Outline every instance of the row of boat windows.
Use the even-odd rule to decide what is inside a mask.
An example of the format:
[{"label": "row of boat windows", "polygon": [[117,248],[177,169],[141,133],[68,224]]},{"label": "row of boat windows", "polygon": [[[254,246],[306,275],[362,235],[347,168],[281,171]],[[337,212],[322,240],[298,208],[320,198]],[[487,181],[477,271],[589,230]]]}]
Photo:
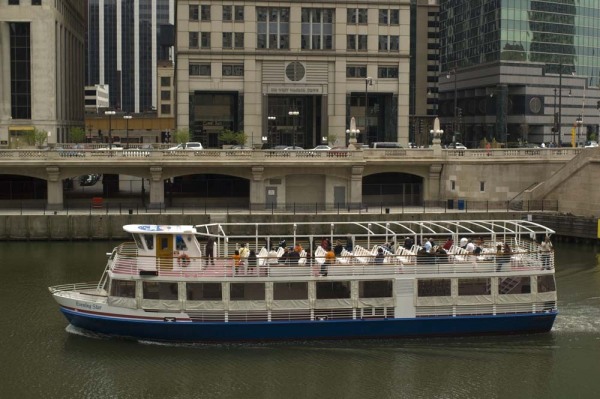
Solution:
[{"label": "row of boat windows", "polygon": [[[554,277],[550,275],[532,276],[497,278],[498,294],[531,294],[531,278],[537,279],[537,293],[552,292],[556,290]],[[218,283],[198,283],[185,283],[185,294],[187,300],[200,301],[222,301],[224,284]],[[143,281],[142,286],[142,297],[146,299],[169,300],[178,300],[180,284],[176,282],[165,282]],[[273,282],[273,300],[307,300],[309,296],[309,282]],[[315,285],[316,299],[338,299],[351,298],[351,281],[317,281]],[[265,300],[265,283],[261,282],[254,283],[229,283],[229,300]],[[393,280],[388,280],[358,281],[358,298],[393,298]],[[423,279],[418,281],[417,292],[419,297],[443,297],[452,295],[452,279]],[[458,278],[457,284],[458,296],[491,295],[492,278]],[[113,280],[110,289],[110,295],[116,297],[135,298],[136,281]]]},{"label": "row of boat windows", "polygon": [[[539,293],[556,291],[555,282],[553,275],[545,275],[541,276],[520,276],[500,278],[497,279],[498,291],[499,295],[506,294],[531,294],[531,278],[537,279],[537,292]],[[452,296],[452,279],[425,279],[418,281],[418,297],[427,297]],[[491,295],[491,289],[492,287],[490,278],[470,278],[460,279],[459,277],[457,291],[458,296]]]}]

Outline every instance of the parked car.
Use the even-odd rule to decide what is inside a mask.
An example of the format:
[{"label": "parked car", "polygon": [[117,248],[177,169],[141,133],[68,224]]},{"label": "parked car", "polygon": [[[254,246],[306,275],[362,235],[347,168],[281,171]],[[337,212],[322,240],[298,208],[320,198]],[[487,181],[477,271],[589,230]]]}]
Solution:
[{"label": "parked car", "polygon": [[466,150],[467,148],[465,145],[459,142],[456,142],[448,144],[447,148],[449,149],[453,149]]},{"label": "parked car", "polygon": [[370,144],[370,148],[377,149],[399,149],[403,147],[398,143],[396,142],[373,142],[371,143]]},{"label": "parked car", "polygon": [[176,151],[182,150],[191,151],[195,151],[202,150],[203,148],[202,144],[199,142],[187,142],[185,143],[180,143],[179,145],[169,148],[169,150]]},{"label": "parked car", "polygon": [[585,148],[594,148],[598,147],[598,143],[597,142],[592,140],[593,141],[587,141],[585,144]]},{"label": "parked car", "polygon": [[230,148],[230,149],[235,150],[252,150],[253,148],[249,146],[243,145],[235,145]]},{"label": "parked car", "polygon": [[119,143],[114,143],[111,145],[109,145],[106,147],[97,148],[96,150],[99,151],[122,151],[123,149],[122,145]]},{"label": "parked car", "polygon": [[331,150],[331,147],[327,145],[318,145],[311,150],[316,151],[327,151]]},{"label": "parked car", "polygon": [[80,186],[92,186],[96,184],[100,179],[102,175],[98,174],[89,174],[87,175],[83,175],[79,177],[79,182]]},{"label": "parked car", "polygon": [[304,148],[299,146],[288,146],[283,149],[286,151],[291,151],[304,150]]}]

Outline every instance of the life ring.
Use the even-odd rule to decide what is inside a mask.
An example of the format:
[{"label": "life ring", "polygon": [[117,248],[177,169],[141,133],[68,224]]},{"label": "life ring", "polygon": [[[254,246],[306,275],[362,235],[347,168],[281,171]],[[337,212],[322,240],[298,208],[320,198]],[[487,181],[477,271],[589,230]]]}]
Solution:
[{"label": "life ring", "polygon": [[178,256],[178,265],[180,266],[187,267],[190,263],[190,258],[186,253],[182,253],[182,254]]}]

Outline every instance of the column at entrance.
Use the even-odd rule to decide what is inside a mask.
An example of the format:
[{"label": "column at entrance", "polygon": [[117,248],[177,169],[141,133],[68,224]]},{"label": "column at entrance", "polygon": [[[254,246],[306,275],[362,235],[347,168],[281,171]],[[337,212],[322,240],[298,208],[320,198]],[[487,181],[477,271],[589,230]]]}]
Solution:
[{"label": "column at entrance", "polygon": [[351,169],[350,185],[349,196],[349,203],[353,204],[357,204],[362,203],[362,186],[363,174],[364,166],[353,166]]},{"label": "column at entrance", "polygon": [[427,179],[424,183],[424,189],[423,200],[438,200],[440,193],[440,184],[441,178],[440,178],[443,165],[441,164],[432,164],[429,169],[429,175]]},{"label": "column at entrance", "polygon": [[164,180],[162,176],[162,167],[151,167],[150,170],[151,179],[150,180],[150,195],[149,208],[160,208],[164,207]]},{"label": "column at entrance", "polygon": [[46,171],[48,175],[47,184],[47,208],[51,210],[63,210],[63,186],[62,179],[60,179],[60,168],[53,166],[48,168],[47,166]]},{"label": "column at entrance", "polygon": [[265,202],[265,185],[263,176],[264,174],[264,166],[252,166],[252,179],[250,180],[249,195],[249,201],[251,209],[254,209],[253,205],[264,204]]}]

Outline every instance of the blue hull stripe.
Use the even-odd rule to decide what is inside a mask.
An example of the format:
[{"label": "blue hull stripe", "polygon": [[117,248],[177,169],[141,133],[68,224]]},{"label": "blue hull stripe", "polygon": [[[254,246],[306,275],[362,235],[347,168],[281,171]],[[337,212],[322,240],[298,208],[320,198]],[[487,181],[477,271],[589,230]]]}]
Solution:
[{"label": "blue hull stripe", "polygon": [[61,310],[72,325],[86,330],[109,335],[161,341],[257,341],[280,340],[333,339],[410,337],[429,336],[497,334],[506,334],[532,332],[545,332],[551,329],[556,316],[556,312],[529,314],[498,315],[396,319],[336,320],[311,321],[241,322],[170,322],[108,317],[78,312],[62,307]]}]

